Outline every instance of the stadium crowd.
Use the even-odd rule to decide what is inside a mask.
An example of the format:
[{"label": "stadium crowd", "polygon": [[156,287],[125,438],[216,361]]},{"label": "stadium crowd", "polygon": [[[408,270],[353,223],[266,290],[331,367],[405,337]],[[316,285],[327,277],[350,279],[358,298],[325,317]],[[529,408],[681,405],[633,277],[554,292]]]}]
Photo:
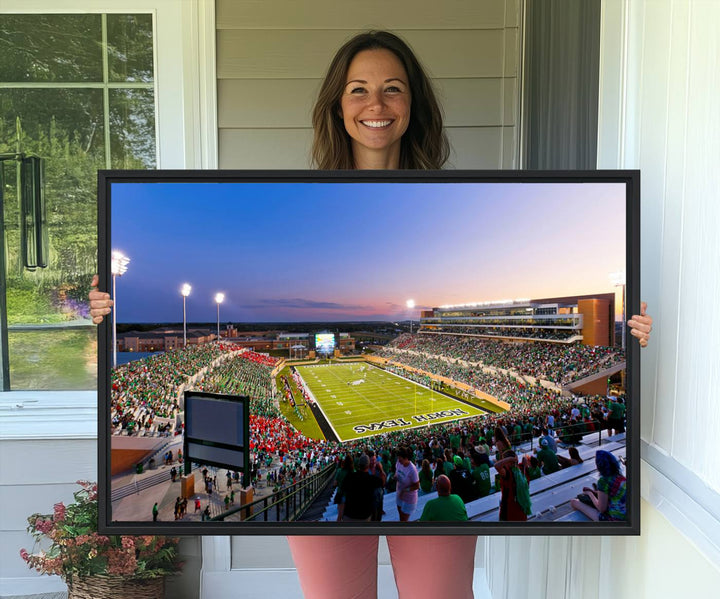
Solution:
[{"label": "stadium crowd", "polygon": [[453,335],[419,334],[412,336],[404,334],[391,342],[377,354],[383,357],[395,357],[402,351],[412,350],[426,355],[474,363],[510,370],[522,375],[527,375],[563,385],[600,371],[625,360],[624,353],[620,348],[575,344],[571,345],[561,345],[549,343],[501,342],[479,338]]},{"label": "stadium crowd", "polygon": [[151,432],[166,432],[160,429],[171,430],[167,422],[160,426],[155,423],[155,418],[175,419],[180,409],[178,395],[182,386],[187,384],[201,370],[208,367],[228,349],[224,346],[213,344],[192,346],[155,355],[119,366],[111,371],[111,419],[114,433],[123,431],[127,434],[136,434],[142,431]]},{"label": "stadium crowd", "polygon": [[[113,423],[132,432],[157,415],[175,416],[179,409],[177,394],[182,385],[208,391],[251,396],[250,443],[253,471],[251,482],[256,482],[261,468],[265,468],[269,484],[278,490],[316,472],[330,462],[340,465],[345,456],[352,456],[355,463],[364,452],[374,454],[386,477],[383,487],[388,493],[398,486],[398,453],[401,447],[409,450],[407,463],[415,467],[424,483],[423,492],[436,489],[438,476],[447,475],[453,490],[464,502],[501,490],[502,484],[491,473],[493,447],[497,450],[498,433],[508,439],[508,449],[534,438],[539,441],[539,453],[518,463],[518,467],[528,480],[549,473],[558,465],[572,465],[573,455],[555,460],[547,456],[543,439],[553,439],[552,449],[556,451],[558,440],[572,446],[587,432],[608,427],[619,433],[623,430],[624,406],[622,399],[609,401],[603,396],[586,397],[581,401],[537,384],[530,385],[512,376],[465,366],[465,357],[471,362],[481,350],[470,342],[472,357],[463,355],[465,340],[443,338],[432,346],[435,354],[423,353],[427,342],[424,336],[404,336],[379,353],[391,357],[394,363],[387,368],[399,375],[429,386],[433,384],[432,376],[441,376],[467,384],[506,401],[512,406],[510,411],[386,433],[369,438],[341,443],[307,438],[295,429],[281,413],[274,397],[272,372],[279,361],[254,352],[242,351],[222,361],[217,359],[234,349],[215,345],[191,347],[130,363],[113,371],[112,383]],[[406,371],[404,364],[423,372]],[[202,378],[196,375],[207,368]],[[396,349],[403,346],[411,352]]]},{"label": "stadium crowd", "polygon": [[273,388],[274,382],[270,374],[280,360],[252,351],[239,352],[212,369],[205,377],[194,385],[195,389],[208,392],[236,395],[245,395],[250,397],[250,410],[252,414],[268,417],[279,417],[280,413],[273,400],[274,394]]},{"label": "stadium crowd", "polygon": [[542,329],[535,327],[512,326],[514,327],[486,326],[439,325],[433,329],[449,334],[480,335],[494,337],[511,338],[534,339],[561,341],[565,341],[574,336],[579,334],[578,331],[570,329],[552,328]]},{"label": "stadium crowd", "polygon": [[[431,377],[428,373],[468,385],[472,388],[486,393],[492,396],[517,406],[537,401],[537,394],[546,394],[546,389],[538,385],[529,385],[510,375],[469,367],[443,358],[431,357],[423,354],[397,353],[385,353],[384,356],[393,359],[387,370],[430,387]],[[423,372],[414,372],[407,370],[402,366],[409,366]]]}]

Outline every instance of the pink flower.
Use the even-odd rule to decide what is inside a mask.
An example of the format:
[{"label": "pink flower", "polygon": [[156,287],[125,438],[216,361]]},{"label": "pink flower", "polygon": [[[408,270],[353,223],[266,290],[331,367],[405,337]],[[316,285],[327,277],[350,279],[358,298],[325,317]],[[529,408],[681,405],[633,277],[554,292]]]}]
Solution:
[{"label": "pink flower", "polygon": [[134,573],[137,563],[134,552],[123,549],[113,549],[108,550],[108,573],[115,575],[130,575]]},{"label": "pink flower", "polygon": [[135,542],[133,538],[131,537],[123,536],[121,539],[122,547],[126,549],[134,549],[135,547]]},{"label": "pink flower", "polygon": [[26,549],[22,548],[20,551],[20,555],[22,559],[26,562],[29,562],[29,558],[30,556]]},{"label": "pink flower", "polygon": [[156,539],[156,537],[147,535],[143,535],[145,536],[140,536],[139,539],[146,545],[151,545]]},{"label": "pink flower", "polygon": [[52,530],[53,526],[53,522],[50,520],[45,520],[41,518],[37,518],[35,522],[35,528],[43,534],[48,534]]},{"label": "pink flower", "polygon": [[61,558],[57,557],[58,558],[49,558],[45,560],[44,567],[45,571],[49,574],[56,574],[58,575],[63,573],[63,566]]},{"label": "pink flower", "polygon": [[88,493],[88,501],[95,501],[97,498],[97,484],[89,481],[79,480],[75,482],[82,487],[84,491]]},{"label": "pink flower", "polygon": [[66,513],[66,508],[62,502],[54,504],[54,514],[53,519],[57,522],[64,521]]}]

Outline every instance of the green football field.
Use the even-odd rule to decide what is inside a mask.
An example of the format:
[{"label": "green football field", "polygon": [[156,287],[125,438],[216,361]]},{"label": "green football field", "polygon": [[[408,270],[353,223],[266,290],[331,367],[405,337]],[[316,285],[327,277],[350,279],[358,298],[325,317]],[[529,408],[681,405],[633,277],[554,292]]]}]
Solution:
[{"label": "green football field", "polygon": [[458,401],[378,368],[359,363],[304,366],[298,366],[297,370],[339,439],[345,441],[368,437],[395,430],[407,429],[465,418],[485,413],[480,409]]}]

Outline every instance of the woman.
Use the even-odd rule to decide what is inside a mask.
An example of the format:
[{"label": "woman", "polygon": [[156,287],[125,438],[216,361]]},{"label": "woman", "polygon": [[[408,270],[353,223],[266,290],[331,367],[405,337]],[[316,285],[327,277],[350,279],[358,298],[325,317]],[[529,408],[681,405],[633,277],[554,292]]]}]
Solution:
[{"label": "woman", "polygon": [[429,460],[423,459],[420,472],[419,473],[420,489],[423,494],[427,494],[433,491],[433,473],[431,469]]},{"label": "woman", "polygon": [[[312,118],[314,133],[312,156],[314,165],[322,169],[441,169],[449,155],[449,146],[442,128],[442,115],[429,79],[411,50],[399,37],[387,32],[370,32],[355,36],[340,48],[331,63],[322,85]],[[320,597],[376,598],[378,536],[346,536],[312,537],[288,537],[305,597],[311,599]],[[399,596],[471,598],[476,536],[449,536],[411,537],[387,537]],[[92,319],[96,323],[101,322],[112,306],[109,294],[95,290],[90,293]],[[640,339],[641,345],[646,345],[652,319],[646,316],[644,303],[641,316],[633,316],[631,333]],[[337,561],[338,556],[353,556],[358,570],[354,571],[351,585],[345,569],[328,567]],[[425,577],[417,574],[432,571],[452,572],[453,576]],[[97,286],[97,276],[92,285]]]},{"label": "woman", "polygon": [[580,511],[594,521],[624,521],[626,517],[626,478],[622,475],[619,462],[612,453],[602,450],[598,450],[595,459],[597,468],[601,476],[596,489],[584,488],[584,492],[589,498],[593,505],[588,505],[577,499],[571,499],[571,506],[576,510]]},{"label": "woman", "polygon": [[449,144],[442,128],[442,115],[429,79],[409,47],[395,35],[380,31],[357,35],[340,48],[331,63],[319,93],[312,117],[314,136],[312,151],[313,162],[319,169],[440,169],[449,157]]},{"label": "woman", "polygon": [[415,465],[412,461],[412,450],[407,447],[401,447],[397,453],[398,458],[396,466],[397,487],[396,490],[396,503],[398,511],[399,520],[402,522],[407,522],[414,511],[417,504],[420,483],[418,473]]}]

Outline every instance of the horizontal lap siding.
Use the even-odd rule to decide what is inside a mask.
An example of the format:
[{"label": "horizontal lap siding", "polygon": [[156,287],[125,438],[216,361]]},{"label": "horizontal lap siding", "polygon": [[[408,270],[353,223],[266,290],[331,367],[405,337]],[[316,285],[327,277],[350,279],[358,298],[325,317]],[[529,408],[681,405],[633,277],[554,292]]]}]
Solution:
[{"label": "horizontal lap siding", "polygon": [[445,115],[445,123],[452,148],[449,168],[516,168],[520,46],[519,1],[471,3],[459,1],[441,3],[426,1],[374,2],[260,2],[220,0],[217,4],[217,44],[219,168],[310,168],[309,155],[312,134],[310,116],[319,86],[335,50],[356,33],[372,28],[393,29],[409,42],[434,80]]},{"label": "horizontal lap siding", "polygon": [[5,439],[0,439],[0,472],[2,476],[0,487],[0,504],[4,507],[0,512],[0,580],[28,577],[35,575],[19,557],[19,548],[33,549],[33,538],[26,532],[27,517],[34,513],[52,514],[54,504],[61,501],[67,503],[73,501],[73,493],[79,489],[76,480],[81,479],[97,481],[97,442],[93,439]]},{"label": "horizontal lap siding", "polygon": [[[353,31],[319,30],[236,30],[218,31],[217,43],[218,55],[217,75],[219,79],[239,78],[318,78],[323,76],[335,52],[344,42],[363,29]],[[497,30],[395,31],[409,43],[423,64],[434,78],[461,78],[515,76],[515,67],[504,68],[504,52],[514,52],[511,43],[506,50],[504,29]]]},{"label": "horizontal lap siding", "polygon": [[426,0],[372,0],[368,1],[346,0],[315,0],[311,3],[292,0],[281,2],[262,0],[218,0],[216,18],[218,29],[356,29],[360,24],[367,28],[373,27],[393,30],[408,29],[467,29],[500,28],[506,25],[517,27],[519,22],[519,3],[515,1],[497,0],[444,0],[440,2],[430,2]]}]

